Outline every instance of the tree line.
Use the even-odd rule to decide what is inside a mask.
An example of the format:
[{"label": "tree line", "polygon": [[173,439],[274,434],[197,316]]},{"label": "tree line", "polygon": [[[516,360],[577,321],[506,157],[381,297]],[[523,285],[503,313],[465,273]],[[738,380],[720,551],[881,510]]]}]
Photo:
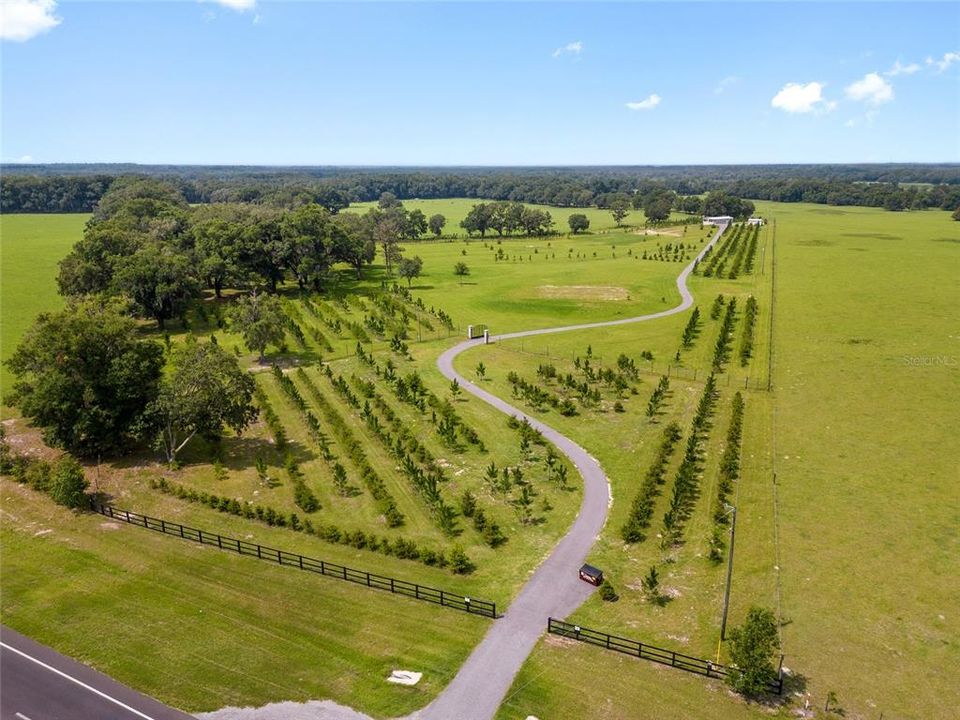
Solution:
[{"label": "tree line", "polygon": [[159,178],[175,186],[189,203],[241,202],[287,208],[315,202],[334,213],[354,202],[375,201],[387,192],[401,199],[471,198],[531,203],[573,208],[608,207],[615,194],[647,195],[653,187],[690,197],[719,189],[736,196],[775,201],[882,207],[892,210],[938,208],[951,210],[960,207],[960,166],[949,164],[868,165],[675,166],[669,167],[421,169],[274,168],[83,165],[47,165],[3,166],[3,179],[0,183],[0,212],[91,212],[112,181],[132,178]]}]

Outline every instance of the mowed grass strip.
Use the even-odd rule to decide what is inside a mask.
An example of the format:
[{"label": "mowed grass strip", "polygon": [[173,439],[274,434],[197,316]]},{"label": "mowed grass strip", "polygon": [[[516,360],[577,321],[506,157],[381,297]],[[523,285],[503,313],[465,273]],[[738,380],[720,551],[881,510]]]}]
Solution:
[{"label": "mowed grass strip", "polygon": [[[274,701],[329,698],[382,718],[422,707],[446,684],[491,622],[451,611],[166,537],[91,514],[74,516],[6,478],[0,482],[4,509],[2,570],[4,581],[2,604],[4,623],[167,703],[193,713],[228,706],[257,706]],[[415,688],[400,688],[384,680],[396,668],[424,671],[424,679]]]},{"label": "mowed grass strip", "polygon": [[[946,718],[955,715],[959,697],[953,668],[960,666],[960,618],[952,609],[960,592],[960,497],[957,493],[960,407],[960,342],[955,321],[960,295],[960,225],[942,211],[892,213],[872,209],[782,205],[769,208],[777,219],[777,297],[775,347],[776,467],[780,504],[785,662],[809,677],[811,690],[821,698],[832,688],[850,714]],[[733,617],[745,611],[746,597],[734,594]]]},{"label": "mowed grass strip", "polygon": [[548,718],[603,718],[607,720],[635,720],[639,718],[655,718],[659,720],[685,720],[708,717],[720,720],[741,720],[770,717],[772,713],[764,708],[748,705],[731,694],[720,680],[711,680],[676,669],[548,634],[540,641],[516,678],[496,716],[496,720],[524,720],[530,716]]},{"label": "mowed grass strip", "polygon": [[[2,318],[0,325],[0,359],[5,360],[11,356],[22,336],[31,325],[38,312],[56,310],[65,303],[57,292],[58,263],[82,236],[84,225],[90,216],[86,214],[6,214],[0,217],[0,311]],[[5,366],[0,366],[0,395],[7,396],[14,378]]]}]

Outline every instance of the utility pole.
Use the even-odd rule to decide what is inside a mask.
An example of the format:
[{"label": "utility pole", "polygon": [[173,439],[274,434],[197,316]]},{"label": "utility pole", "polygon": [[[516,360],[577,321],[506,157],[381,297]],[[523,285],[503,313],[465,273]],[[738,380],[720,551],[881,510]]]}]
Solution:
[{"label": "utility pole", "polygon": [[726,505],[726,507],[732,515],[731,529],[730,534],[730,544],[728,556],[728,563],[721,628],[721,641],[725,639],[725,633],[728,613],[733,561],[736,520],[736,512],[737,510],[735,506]]}]

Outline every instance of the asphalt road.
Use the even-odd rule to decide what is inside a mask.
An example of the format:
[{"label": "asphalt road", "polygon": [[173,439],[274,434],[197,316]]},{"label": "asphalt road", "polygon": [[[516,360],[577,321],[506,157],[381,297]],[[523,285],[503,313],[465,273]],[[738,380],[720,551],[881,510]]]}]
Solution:
[{"label": "asphalt road", "polygon": [[[599,463],[583,448],[551,427],[528,415],[458,374],[453,367],[454,360],[461,353],[482,343],[482,339],[464,341],[442,354],[438,360],[438,368],[449,380],[456,378],[463,389],[505,413],[526,419],[572,461],[584,479],[584,492],[580,511],[570,529],[535,572],[501,619],[495,622],[447,688],[427,707],[411,716],[417,720],[488,720],[494,717],[520,668],[545,630],[548,617],[563,619],[583,603],[595,588],[579,580],[577,572],[602,529],[612,500],[608,479]],[[677,306],[661,312],[624,319],[510,333],[492,337],[491,341],[649,321],[683,312],[694,303],[686,284],[694,265],[719,238],[726,226],[721,226],[694,261],[685,267],[676,280],[681,299]]]},{"label": "asphalt road", "polygon": [[168,707],[117,682],[90,667],[66,657],[6,627],[0,627],[0,720],[193,720],[190,716]]}]

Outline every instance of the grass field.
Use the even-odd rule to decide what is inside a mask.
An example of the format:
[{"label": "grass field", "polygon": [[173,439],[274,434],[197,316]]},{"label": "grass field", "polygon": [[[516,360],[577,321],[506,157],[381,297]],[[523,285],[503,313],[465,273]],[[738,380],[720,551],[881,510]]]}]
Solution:
[{"label": "grass field", "polygon": [[[2,559],[4,623],[165,702],[190,711],[209,711],[228,705],[258,705],[271,701],[331,698],[382,718],[412,710],[428,702],[447,682],[486,629],[487,620],[331,580],[113,523],[98,515],[74,516],[5,478],[0,483],[3,504]],[[408,689],[384,682],[395,668],[414,668],[426,674],[418,687]]]},{"label": "grass field", "polygon": [[[49,215],[25,214],[21,215],[3,215],[0,219],[0,314],[2,318],[2,330],[0,334],[0,359],[6,360],[13,351],[19,339],[30,326],[37,313],[59,308],[64,302],[57,292],[56,278],[59,262],[82,235],[83,227],[90,215],[83,214]],[[4,365],[0,370],[0,395],[4,395],[13,378]]]},{"label": "grass field", "polygon": [[[612,605],[593,597],[573,616],[577,622],[706,657],[716,654],[724,569],[707,561],[712,496],[734,391],[743,390],[746,406],[730,624],[738,624],[751,603],[781,610],[784,650],[800,699],[818,708],[832,689],[849,717],[950,717],[960,700],[949,668],[960,665],[960,627],[953,611],[960,581],[955,425],[960,342],[950,323],[957,307],[960,227],[944,212],[890,213],[873,209],[758,203],[758,212],[777,221],[762,231],[756,271],[733,280],[694,276],[690,282],[704,320],[694,345],[676,355],[689,313],[650,323],[505,342],[462,355],[460,371],[472,378],[479,359],[487,365],[487,389],[510,399],[509,370],[533,382],[542,362],[575,374],[574,358],[591,356],[594,366],[613,367],[621,352],[635,359],[640,373],[614,413],[615,394],[603,386],[601,404],[570,418],[513,401],[584,445],[604,465],[613,485],[612,515],[590,558],[607,572],[622,597]],[[150,535],[141,540],[149,558],[122,541],[137,529],[108,530],[94,517],[68,523],[48,502],[4,480],[4,621],[170,702],[195,710],[212,708],[216,694],[249,702],[325,696],[382,716],[406,712],[435,695],[482,633],[486,622],[367,593]],[[349,356],[356,341],[347,330],[334,335],[290,295],[304,322],[329,336],[335,351],[322,350],[308,332],[307,347],[270,355],[286,363],[325,356],[335,372],[369,379],[434,454],[451,465],[443,494],[452,501],[465,487],[474,490],[511,540],[491,551],[461,518],[461,541],[479,566],[469,577],[225,515],[151,490],[145,479],[163,474],[188,486],[294,510],[290,485],[263,426],[226,444],[226,479],[215,481],[207,450],[198,444],[181,471],[167,472],[146,455],[105,468],[104,483],[122,505],[277,546],[506,603],[570,521],[580,496],[545,483],[540,460],[527,462],[544,523],[526,527],[484,481],[483,466],[521,463],[516,433],[478,399],[457,402],[456,410],[481,436],[491,452],[450,452],[440,444],[428,419],[395,399],[371,369]],[[671,307],[678,301],[674,280],[683,263],[637,259],[668,242],[701,247],[707,232],[693,225],[685,235],[644,236],[603,226],[598,215],[595,234],[573,238],[460,240],[408,244],[408,252],[424,258],[424,276],[413,284],[413,296],[452,315],[456,326],[486,322],[493,333],[630,316]],[[770,709],[746,705],[715,682],[549,637],[540,643],[516,681],[499,717],[691,717],[709,703],[712,718],[766,716]],[[734,357],[719,380],[720,398],[708,442],[700,495],[680,548],[662,552],[656,537],[680,454],[674,454],[647,541],[627,547],[618,533],[666,422],[676,419],[687,433],[720,326],[708,313],[717,293],[759,301],[753,358],[743,367]],[[409,520],[398,532],[383,528],[367,497],[339,498],[299,416],[267,372],[257,376],[294,443],[309,483],[324,505],[317,516],[353,529],[399,534],[438,548],[448,544],[381,444],[315,368],[306,371],[369,447],[368,455]],[[55,216],[3,217],[3,351],[6,356],[19,331],[7,321],[16,301],[21,332],[36,311],[56,306],[54,265],[82,230],[83,216],[73,216],[75,237],[64,238],[67,219]],[[210,688],[176,688],[168,655],[143,653],[125,671],[121,644],[99,647],[69,626],[91,627],[97,616],[83,591],[97,586],[102,561],[129,586],[106,583],[96,600],[142,648],[145,641],[136,609],[143,603],[159,619],[154,630],[176,627],[176,647],[198,660],[194,673],[211,676]],[[372,340],[380,364],[390,356],[404,374],[416,368],[437,396],[450,396],[433,362],[462,330],[445,331],[435,320],[419,344],[411,324],[411,361],[389,352],[384,336]],[[9,256],[32,268],[20,237],[36,237],[50,259],[50,294],[8,290]],[[247,651],[269,633],[284,645],[309,636],[308,650],[247,657],[243,672],[267,674],[264,683],[233,675],[208,661],[217,654]],[[655,608],[640,598],[638,579],[656,562],[673,600]],[[408,694],[381,682],[390,664],[428,671],[429,683]],[[671,391],[655,423],[645,416],[647,398],[669,366]],[[350,602],[358,619],[341,639],[306,622],[346,614]],[[407,202],[454,220],[473,200]],[[233,348],[237,337],[193,316],[193,331]],[[772,392],[767,392],[771,284],[776,259]],[[358,322],[374,308],[324,303],[325,312]],[[260,485],[251,463],[263,453],[282,486]],[[202,632],[190,633],[198,606],[222,607],[229,599],[244,609],[204,613]],[[374,268],[360,287],[344,272],[339,290],[379,287],[382,268]],[[396,628],[362,620],[403,607],[403,619]],[[420,648],[413,629],[422,618],[438,628]],[[179,597],[200,592],[196,605],[171,602],[163,587]],[[472,270],[462,285],[452,267],[462,259]],[[286,679],[310,674],[295,696]],[[309,664],[319,647],[329,654],[318,668]],[[68,571],[77,579],[76,588],[55,582]],[[247,628],[239,641],[229,639],[234,627]],[[43,285],[17,278],[21,288]],[[540,383],[560,395],[557,383]]]},{"label": "grass field", "polygon": [[[773,394],[748,393],[731,616],[735,625],[753,602],[777,608],[777,570],[779,566],[785,661],[814,707],[822,706],[828,691],[834,692],[850,717],[950,717],[960,700],[950,668],[960,663],[960,627],[949,609],[960,589],[956,448],[959,343],[947,320],[956,309],[959,229],[946,212],[894,214],[873,210],[761,203],[758,211],[777,219],[777,291]],[[589,648],[571,649],[543,640],[518,678],[500,717],[507,718],[562,712],[579,717],[597,704],[610,709],[607,717],[632,717],[631,704],[661,695],[664,681],[679,689],[668,704],[652,699],[656,717],[690,717],[691,708],[711,703],[711,717],[738,717],[767,710],[747,707],[700,680],[663,679],[663,670]],[[628,586],[657,552],[625,553],[618,538],[618,462],[630,445],[642,445],[635,468],[644,469],[642,441],[602,425],[569,423],[567,430],[598,455],[614,481],[614,508],[594,558],[627,588],[618,604],[588,603],[573,616],[580,622],[656,642],[673,634],[673,643],[703,652],[717,639],[722,578],[700,558],[671,565],[667,582],[683,592],[663,609],[642,606]],[[670,333],[638,325],[634,342],[669,349]],[[590,673],[616,679],[608,686],[578,694],[574,680]],[[698,298],[715,292],[715,280],[697,279]],[[593,339],[594,352],[616,349],[615,338]],[[551,353],[561,355],[570,350],[551,337]],[[591,338],[586,333],[568,344],[580,348]],[[772,472],[777,474],[775,524]],[[707,631],[707,637],[688,636],[686,630]],[[677,338],[683,323],[677,319],[672,337]],[[619,463],[627,477],[630,463]]]},{"label": "grass field", "polygon": [[[460,227],[460,223],[466,216],[475,204],[494,201],[469,198],[455,198],[453,199],[415,199],[403,201],[404,207],[411,209],[420,209],[428,218],[435,214],[442,214],[446,219],[444,236],[465,236],[466,232]],[[530,203],[523,203],[530,207],[551,213],[556,232],[565,233],[569,232],[568,218],[572,214],[585,214],[590,222],[589,233],[619,232],[623,228],[618,228],[609,210],[594,208],[561,208]],[[630,229],[644,226],[646,218],[642,210],[633,210],[623,221],[623,226]],[[378,202],[355,203],[348,210],[355,212],[365,212],[370,208],[376,207]],[[680,220],[690,217],[682,213],[673,213],[671,219]],[[489,235],[495,237],[496,233],[492,231]]]}]

